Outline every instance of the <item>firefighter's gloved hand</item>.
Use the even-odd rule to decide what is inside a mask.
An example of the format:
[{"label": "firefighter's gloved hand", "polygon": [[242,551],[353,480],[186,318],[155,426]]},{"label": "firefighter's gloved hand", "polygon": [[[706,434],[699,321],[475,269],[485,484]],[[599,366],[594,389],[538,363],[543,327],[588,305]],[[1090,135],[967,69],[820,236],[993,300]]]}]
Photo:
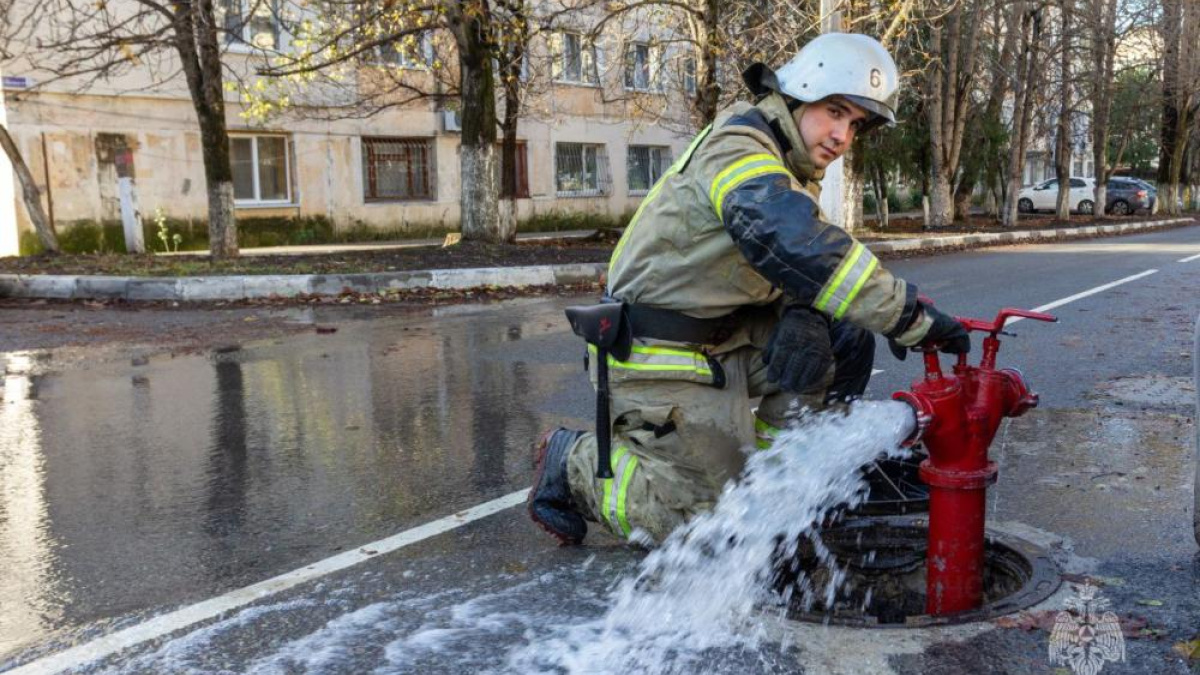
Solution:
[{"label": "firefighter's gloved hand", "polygon": [[768,366],[767,377],[769,382],[778,383],[781,389],[790,393],[810,393],[824,385],[825,377],[834,360],[830,337],[830,326],[824,315],[806,306],[800,305],[788,305],[762,353],[762,361]]},{"label": "firefighter's gloved hand", "polygon": [[952,354],[965,354],[970,352],[971,343],[968,331],[953,317],[941,312],[931,305],[923,305],[922,309],[932,322],[930,327],[921,343],[937,343],[940,352]]},{"label": "firefighter's gloved hand", "polygon": [[969,335],[965,328],[954,318],[936,309],[931,302],[921,301],[919,305],[920,310],[917,317],[907,329],[888,340],[888,346],[894,357],[901,361],[905,360],[909,348],[920,344],[931,343],[938,343],[940,352],[956,354],[969,353],[971,345]]}]

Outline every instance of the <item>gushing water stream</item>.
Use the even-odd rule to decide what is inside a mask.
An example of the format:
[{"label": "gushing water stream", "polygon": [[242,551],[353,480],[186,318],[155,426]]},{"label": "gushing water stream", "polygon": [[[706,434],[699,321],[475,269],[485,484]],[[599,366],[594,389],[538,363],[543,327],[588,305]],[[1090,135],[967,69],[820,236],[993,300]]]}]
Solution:
[{"label": "gushing water stream", "polygon": [[[692,519],[610,587],[604,579],[628,569],[594,568],[588,563],[530,577],[486,577],[424,596],[402,590],[393,594],[372,594],[369,604],[355,603],[353,587],[318,590],[310,597],[252,606],[101,671],[114,674],[177,672],[199,674],[237,672],[256,674],[372,672],[377,673],[697,673],[794,672],[803,654],[768,637],[772,607],[782,614],[787,600],[771,589],[773,561],[792,557],[801,541],[810,541],[821,558],[822,547],[814,531],[834,507],[860,504],[867,489],[859,468],[879,455],[902,456],[897,444],[912,431],[913,417],[907,405],[896,402],[858,402],[846,412],[810,416],[797,427],[783,431],[770,450],[752,453],[742,478],[727,485],[714,510]],[[271,637],[271,648],[231,667],[222,660],[276,633],[290,621],[313,621],[308,631],[284,630],[288,638]],[[802,591],[828,601],[842,579],[838,561],[822,556],[829,580]]]},{"label": "gushing water stream", "polygon": [[[880,455],[903,456],[897,445],[912,431],[913,417],[908,405],[892,402],[858,402],[848,412],[817,415],[782,433],[771,449],[750,455],[743,479],[729,483],[713,511],[692,519],[646,557],[636,574],[619,582],[610,596],[608,612],[599,620],[563,628],[558,634],[512,652],[506,665],[515,672],[682,672],[714,672],[713,654],[733,650],[744,653],[759,649],[765,636],[761,611],[782,604],[771,588],[772,564],[781,556],[791,558],[802,538],[807,538],[835,506],[860,504],[866,487],[858,468]],[[840,580],[835,560],[826,560],[835,572],[822,591],[830,602]]]}]

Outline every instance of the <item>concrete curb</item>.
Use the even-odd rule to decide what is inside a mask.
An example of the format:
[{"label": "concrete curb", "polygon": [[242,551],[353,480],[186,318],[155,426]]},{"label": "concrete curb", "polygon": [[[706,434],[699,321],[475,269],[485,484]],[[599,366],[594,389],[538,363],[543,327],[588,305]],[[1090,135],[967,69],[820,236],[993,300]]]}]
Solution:
[{"label": "concrete curb", "polygon": [[[336,295],[348,290],[359,293],[373,293],[425,289],[466,289],[490,286],[522,286],[575,284],[602,281],[607,269],[607,263],[581,263],[564,265],[432,270],[334,275],[267,275],[182,277],[142,277],[0,274],[0,298],[93,299],[140,301],[213,301],[295,296],[299,294]],[[870,243],[867,247],[876,253],[898,252],[1033,241],[1085,235],[1118,234],[1149,230],[1195,220],[1189,217],[1158,221],[1062,229],[1033,230],[911,239]]]}]

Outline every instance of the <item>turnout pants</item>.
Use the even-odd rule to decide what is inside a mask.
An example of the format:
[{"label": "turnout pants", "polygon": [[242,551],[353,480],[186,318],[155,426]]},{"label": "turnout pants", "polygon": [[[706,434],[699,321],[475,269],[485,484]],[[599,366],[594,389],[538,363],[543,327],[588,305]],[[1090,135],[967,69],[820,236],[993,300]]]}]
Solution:
[{"label": "turnout pants", "polygon": [[[786,393],[768,381],[761,358],[772,324],[746,327],[736,347],[711,356],[697,350],[696,346],[637,338],[628,362],[610,358],[612,479],[596,479],[597,441],[594,433],[583,434],[569,451],[568,476],[574,501],[582,515],[624,538],[639,527],[658,543],[690,516],[712,507],[727,481],[740,475],[748,451],[769,446],[774,435],[801,408],[821,409],[831,401],[863,394],[873,366],[874,336],[847,323],[835,322],[830,330],[835,358],[820,389],[798,394]],[[724,387],[713,386],[721,379],[713,370],[723,370]],[[751,409],[752,399],[762,397],[756,412]]]}]

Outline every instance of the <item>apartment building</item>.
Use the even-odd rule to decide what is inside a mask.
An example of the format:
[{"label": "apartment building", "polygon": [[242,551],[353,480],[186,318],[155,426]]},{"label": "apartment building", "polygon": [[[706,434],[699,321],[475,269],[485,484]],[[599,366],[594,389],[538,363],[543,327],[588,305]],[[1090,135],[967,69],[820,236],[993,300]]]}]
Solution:
[{"label": "apartment building", "polygon": [[[582,27],[537,36],[530,47],[527,100],[518,127],[517,198],[520,218],[559,211],[617,215],[632,210],[692,137],[688,100],[695,90],[695,63],[683,49],[668,50],[645,26],[591,42]],[[234,90],[226,96],[237,218],[323,216],[339,227],[413,228],[434,225],[452,227],[459,221],[459,130],[454,97],[428,97],[363,118],[338,113],[346,92],[300,92],[283,112],[258,122],[246,116],[247,106]],[[84,86],[78,78],[56,81],[37,68],[38,54],[34,49],[1,65],[8,126],[43,193],[45,208],[60,228],[76,222],[114,220],[120,217],[119,179],[133,178],[141,213],[147,218],[158,209],[170,217],[204,219],[207,207],[200,133],[182,74],[163,79],[160,73],[180,71],[168,53],[160,60]],[[287,26],[272,13],[250,9],[251,15],[223,19],[226,68],[253,82],[255,70],[291,46]],[[430,32],[410,49],[383,48],[356,72],[356,87],[380,77],[430,81],[439,34]],[[22,206],[16,206],[16,229],[30,229]],[[224,9],[236,13],[240,0],[225,0]]]}]

